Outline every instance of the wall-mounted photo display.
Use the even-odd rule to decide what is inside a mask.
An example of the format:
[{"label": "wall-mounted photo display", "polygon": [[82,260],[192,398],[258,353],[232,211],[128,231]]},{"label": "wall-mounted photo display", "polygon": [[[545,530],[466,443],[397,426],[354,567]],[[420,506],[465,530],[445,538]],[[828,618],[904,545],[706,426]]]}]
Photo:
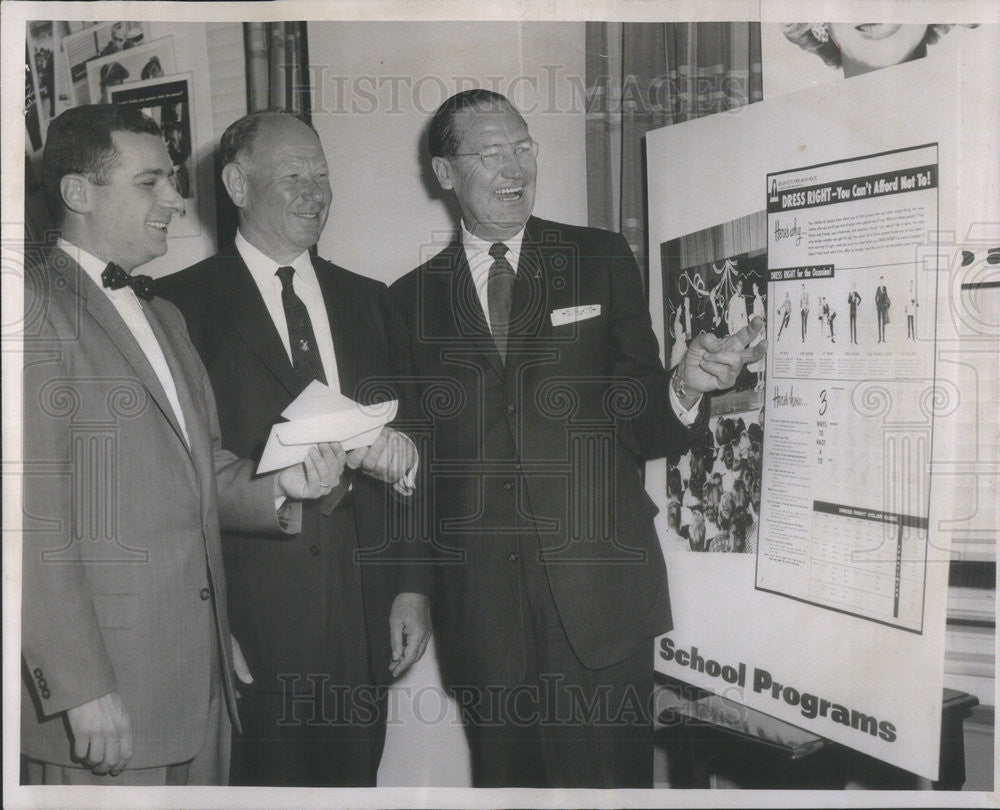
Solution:
[{"label": "wall-mounted photo display", "polygon": [[90,91],[88,65],[93,60],[122,55],[149,42],[149,23],[136,21],[110,21],[93,24],[64,36],[61,44],[65,59],[65,70],[68,81],[68,106],[74,106],[99,101],[99,96],[92,96]]},{"label": "wall-mounted photo display", "polygon": [[27,49],[28,65],[32,78],[34,94],[41,120],[47,121],[56,115],[55,68],[55,54],[58,49],[56,30],[61,24],[53,21],[30,21],[27,27]]},{"label": "wall-mounted photo display", "polygon": [[88,91],[91,103],[108,103],[111,99],[110,88],[119,85],[159,78],[176,71],[173,40],[171,35],[121,52],[117,52],[90,61],[86,64]]}]

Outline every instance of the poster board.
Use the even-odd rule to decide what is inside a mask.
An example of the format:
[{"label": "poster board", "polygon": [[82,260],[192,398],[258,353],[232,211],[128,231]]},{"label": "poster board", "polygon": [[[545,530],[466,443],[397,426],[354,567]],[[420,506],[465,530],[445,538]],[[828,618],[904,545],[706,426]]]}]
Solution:
[{"label": "poster board", "polygon": [[[947,513],[948,486],[925,489],[927,521],[918,627],[909,619],[906,628],[823,606],[758,587],[759,558],[770,529],[761,521],[755,553],[699,554],[665,542],[675,629],[657,641],[656,669],[926,777],[937,778],[942,698],[948,535],[939,529],[938,516]],[[939,251],[939,223],[956,223],[960,138],[957,129],[956,68],[915,62],[816,89],[773,99],[734,112],[651,132],[647,137],[650,207],[650,307],[661,336],[672,310],[663,259],[678,261],[674,245],[712,244],[707,260],[724,269],[726,259],[759,252],[761,216],[771,191],[768,175],[934,144],[937,186],[934,216],[910,244],[910,274],[926,283],[925,306],[948,286],[940,277],[950,269]],[[919,379],[912,384],[934,402],[921,412],[908,392],[882,402],[880,447],[862,449],[847,436],[850,451],[863,460],[866,452],[893,453],[892,430],[925,432],[936,428],[943,448],[953,443],[959,406],[940,401],[955,385]],[[647,488],[661,509],[657,529],[667,538],[667,467],[663,461],[648,464]],[[780,301],[768,288],[769,340],[775,341]],[[933,342],[939,323],[926,317],[929,328],[920,339]],[[916,463],[921,476],[929,474],[930,451]],[[764,405],[769,408],[773,385],[768,378]],[[811,312],[808,328],[817,332],[817,312]],[[938,306],[938,319],[949,318],[947,306]],[[816,344],[817,362],[825,347]],[[839,329],[847,329],[846,310]],[[707,240],[713,229],[722,235]],[[773,245],[773,233],[762,237]]]}]

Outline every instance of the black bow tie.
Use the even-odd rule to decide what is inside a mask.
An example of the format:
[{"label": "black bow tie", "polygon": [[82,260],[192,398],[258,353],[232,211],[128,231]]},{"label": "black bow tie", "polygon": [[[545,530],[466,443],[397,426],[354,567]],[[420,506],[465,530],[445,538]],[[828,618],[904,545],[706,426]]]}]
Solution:
[{"label": "black bow tie", "polygon": [[144,275],[138,275],[132,276],[115,263],[110,262],[102,273],[101,278],[104,287],[116,290],[126,286],[131,286],[136,295],[145,300],[153,299],[155,292],[152,276]]}]

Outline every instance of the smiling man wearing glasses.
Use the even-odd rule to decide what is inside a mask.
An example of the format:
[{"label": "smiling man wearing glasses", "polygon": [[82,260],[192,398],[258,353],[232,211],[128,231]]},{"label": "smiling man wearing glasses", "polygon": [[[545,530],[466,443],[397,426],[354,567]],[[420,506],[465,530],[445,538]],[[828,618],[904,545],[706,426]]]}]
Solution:
[{"label": "smiling man wearing glasses", "polygon": [[746,347],[762,327],[760,320],[724,340],[706,334],[696,337],[672,376],[661,365],[637,266],[621,235],[532,217],[539,150],[524,119],[502,94],[472,89],[445,100],[429,126],[429,150],[440,187],[455,194],[463,217],[457,238],[440,253],[391,287],[393,357],[413,408],[424,420],[432,447],[422,467],[415,507],[424,509],[437,552],[436,629],[443,676],[459,703],[469,738],[476,786],[652,787],[652,637],[672,628],[665,567],[653,522],[655,509],[642,484],[642,462],[682,450],[698,436],[707,420],[707,392],[731,386],[743,365],[765,351]]}]

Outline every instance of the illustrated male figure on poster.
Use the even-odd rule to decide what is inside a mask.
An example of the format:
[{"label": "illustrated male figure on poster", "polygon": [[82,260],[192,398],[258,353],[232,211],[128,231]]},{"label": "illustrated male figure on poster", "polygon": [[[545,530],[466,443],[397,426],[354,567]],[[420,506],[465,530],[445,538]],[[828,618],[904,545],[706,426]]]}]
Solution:
[{"label": "illustrated male figure on poster", "polygon": [[430,460],[422,465],[415,508],[425,510],[438,555],[435,626],[444,679],[452,687],[466,723],[476,786],[652,787],[652,720],[646,707],[652,691],[653,637],[671,627],[665,567],[641,473],[643,460],[681,451],[702,433],[707,420],[707,392],[732,385],[745,363],[761,357],[765,347],[746,348],[764,325],[757,321],[723,340],[705,332],[695,337],[672,375],[663,370],[637,267],[623,236],[533,217],[539,148],[519,111],[501,94],[470,89],[445,100],[430,122],[428,143],[433,171],[443,191],[454,193],[462,216],[458,235],[446,248],[390,287],[393,353],[408,399],[431,440]]},{"label": "illustrated male figure on poster", "polygon": [[[236,532],[223,535],[234,636],[242,644],[254,681],[240,686],[243,733],[233,739],[233,784],[248,785],[325,786],[374,786],[385,737],[387,684],[421,656],[430,638],[429,571],[394,555],[419,548],[414,544],[387,547],[389,514],[411,494],[417,450],[407,437],[387,427],[371,446],[350,452],[347,465],[357,470],[343,499],[305,507],[301,532],[283,543],[268,543],[249,533]],[[384,285],[327,262],[312,252],[325,226],[333,196],[325,154],[315,131],[292,115],[265,111],[245,116],[227,127],[221,142],[222,181],[240,216],[235,241],[207,260],[159,282],[159,290],[181,308],[216,391],[224,448],[258,459],[275,419],[315,379],[366,405],[386,391],[389,368]]]},{"label": "illustrated male figure on poster", "polygon": [[875,302],[877,311],[878,331],[878,343],[885,343],[885,327],[889,322],[889,310],[891,303],[885,284],[884,276],[880,276],[880,281],[875,294]]},{"label": "illustrated male figure on poster", "polygon": [[830,304],[826,297],[822,296],[819,299],[820,316],[819,316],[821,323],[825,321],[825,323],[828,328],[828,335],[831,342],[835,343],[834,323],[836,318],[836,311],[831,311]]},{"label": "illustrated male figure on poster", "polygon": [[857,308],[861,301],[861,296],[856,290],[856,285],[852,283],[852,288],[848,296],[850,335],[850,339],[851,343],[857,345],[857,330],[856,326],[857,312]]},{"label": "illustrated male figure on poster", "polygon": [[790,320],[790,314],[792,306],[790,300],[789,293],[786,291],[784,299],[778,308],[778,314],[780,318],[780,323],[776,339],[779,340],[784,330],[788,325]]},{"label": "illustrated male figure on poster", "polygon": [[915,317],[918,304],[914,290],[913,283],[911,280],[909,290],[909,294],[905,306],[905,313],[907,321],[907,340],[915,340]]},{"label": "illustrated male figure on poster", "polygon": [[801,286],[800,301],[801,333],[801,342],[804,342],[806,336],[809,311],[809,296],[804,282]]},{"label": "illustrated male figure on poster", "polygon": [[338,483],[346,456],[338,444],[311,448],[305,464],[253,479],[252,465],[221,448],[213,392],[176,307],[153,295],[151,278],[132,272],[167,249],[167,225],[184,207],[172,181],[171,163],[156,123],[137,110],[111,105],[87,105],[68,110],[50,124],[42,165],[46,196],[60,223],[61,237],[25,275],[24,462],[21,743],[23,777],[31,784],[138,785],[227,784],[230,726],[236,715],[232,668],[244,668],[230,638],[219,524],[265,534],[297,531],[302,499],[329,494]]}]

